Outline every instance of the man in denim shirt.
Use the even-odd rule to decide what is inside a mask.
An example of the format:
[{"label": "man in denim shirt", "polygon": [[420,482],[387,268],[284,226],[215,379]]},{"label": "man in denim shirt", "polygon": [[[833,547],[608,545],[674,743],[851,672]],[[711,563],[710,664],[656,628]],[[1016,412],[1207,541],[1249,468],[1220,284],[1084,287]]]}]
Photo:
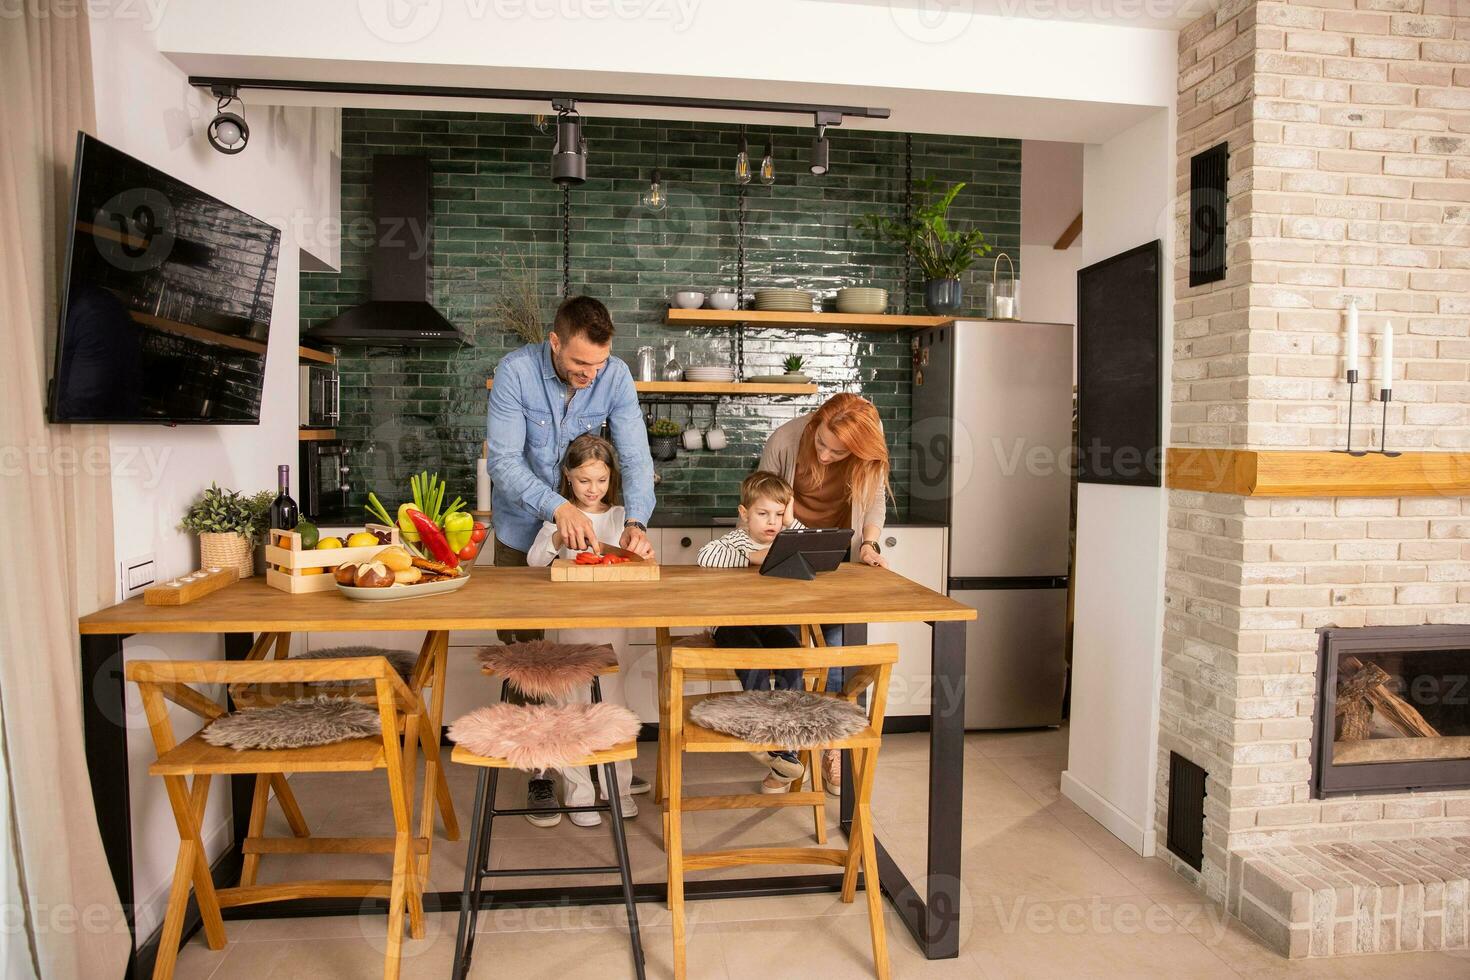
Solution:
[{"label": "man in denim shirt", "polygon": [[496,370],[488,408],[489,471],[493,481],[493,521],[496,540],[496,566],[525,566],[527,552],[544,520],[554,522],[571,549],[595,547],[595,536],[590,518],[556,492],[568,443],[581,434],[600,431],[606,422],[619,456],[626,520],[619,546],[646,556],[653,554],[645,530],[655,504],[653,469],[645,426],[630,372],[622,360],[609,357],[614,327],[606,307],[594,298],[583,296],[566,299],[557,310],[551,334],[544,343],[527,345],[502,359]]}]

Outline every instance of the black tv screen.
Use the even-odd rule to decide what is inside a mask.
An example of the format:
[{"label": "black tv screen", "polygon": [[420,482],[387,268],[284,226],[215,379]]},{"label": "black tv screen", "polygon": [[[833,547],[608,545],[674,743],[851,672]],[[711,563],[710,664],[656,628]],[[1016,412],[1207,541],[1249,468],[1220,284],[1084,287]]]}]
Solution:
[{"label": "black tv screen", "polygon": [[49,403],[49,419],[58,422],[202,424],[258,424],[280,239],[279,230],[84,133],[79,133],[73,183],[72,233],[68,249]]}]

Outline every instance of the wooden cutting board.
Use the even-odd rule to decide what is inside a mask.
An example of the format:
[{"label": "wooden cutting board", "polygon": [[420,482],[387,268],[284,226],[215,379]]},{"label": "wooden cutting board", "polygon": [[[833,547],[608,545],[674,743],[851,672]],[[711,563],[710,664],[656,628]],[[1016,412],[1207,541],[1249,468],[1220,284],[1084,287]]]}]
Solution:
[{"label": "wooden cutting board", "polygon": [[607,582],[659,581],[659,564],[651,560],[631,560],[624,563],[612,565],[582,565],[570,559],[554,559],[550,566],[550,581],[555,582]]}]

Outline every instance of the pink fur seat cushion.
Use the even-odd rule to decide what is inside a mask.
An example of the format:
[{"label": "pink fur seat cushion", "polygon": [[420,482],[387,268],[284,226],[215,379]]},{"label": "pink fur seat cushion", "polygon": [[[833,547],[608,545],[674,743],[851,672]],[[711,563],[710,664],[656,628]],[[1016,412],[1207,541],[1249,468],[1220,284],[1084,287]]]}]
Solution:
[{"label": "pink fur seat cushion", "polygon": [[518,705],[500,703],[475,709],[452,723],[448,732],[452,741],[477,755],[503,759],[516,768],[529,771],[563,767],[576,760],[636,739],[641,726],[637,717],[626,707],[605,703]]},{"label": "pink fur seat cushion", "polygon": [[594,677],[618,665],[616,655],[612,647],[606,644],[576,644],[556,643],[542,640],[483,648],[478,654],[484,673],[499,675],[507,679],[523,694],[536,699],[561,698],[590,683]]}]

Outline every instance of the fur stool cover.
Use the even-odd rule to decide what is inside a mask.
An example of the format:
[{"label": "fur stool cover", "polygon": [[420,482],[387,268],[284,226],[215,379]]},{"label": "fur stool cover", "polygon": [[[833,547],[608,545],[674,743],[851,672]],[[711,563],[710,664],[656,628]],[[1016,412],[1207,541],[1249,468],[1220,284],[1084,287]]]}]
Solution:
[{"label": "fur stool cover", "polygon": [[529,771],[564,767],[570,762],[636,739],[641,727],[638,717],[626,707],[607,703],[595,703],[517,705],[498,703],[475,709],[452,723],[449,730],[450,739],[476,755],[504,759],[516,768]]},{"label": "fur stool cover", "polygon": [[379,656],[386,658],[400,676],[407,680],[418,659],[418,653],[409,651],[362,645],[350,645],[316,650],[310,650],[291,656],[291,660],[330,659],[342,659]]},{"label": "fur stool cover", "polygon": [[864,729],[868,723],[865,712],[852,702],[805,691],[789,690],[752,690],[709,698],[698,702],[690,710],[690,719],[700,726],[750,742],[777,745],[792,749],[814,748],[852,735]]},{"label": "fur stool cover", "polygon": [[211,745],[236,749],[289,749],[323,745],[381,734],[381,723],[377,708],[351,699],[324,697],[312,697],[288,701],[268,707],[244,709],[219,718],[203,730],[202,738]]},{"label": "fur stool cover", "polygon": [[594,677],[617,664],[616,654],[610,645],[557,643],[542,640],[482,648],[479,657],[484,672],[507,678],[523,695],[540,700],[565,697],[575,690],[588,686]]}]

